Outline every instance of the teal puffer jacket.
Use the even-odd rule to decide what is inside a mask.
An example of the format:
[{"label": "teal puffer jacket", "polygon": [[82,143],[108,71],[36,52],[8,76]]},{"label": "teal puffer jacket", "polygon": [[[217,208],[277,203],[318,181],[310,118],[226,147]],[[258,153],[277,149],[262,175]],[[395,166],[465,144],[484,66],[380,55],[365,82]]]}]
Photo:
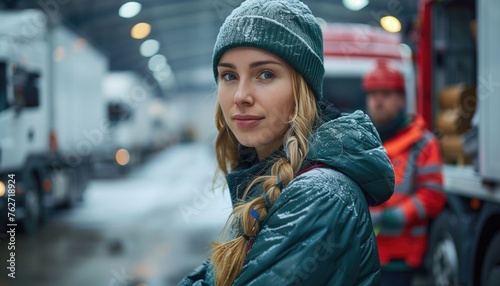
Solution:
[{"label": "teal puffer jacket", "polygon": [[[307,156],[306,165],[320,163],[328,165],[312,169],[297,176],[283,189],[282,193],[270,210],[247,256],[241,272],[234,285],[379,285],[380,267],[377,248],[370,217],[367,205],[378,205],[389,199],[393,192],[394,182],[394,175],[391,163],[369,118],[358,110],[354,114],[345,115],[325,123],[318,128],[310,138],[310,150]],[[276,156],[257,162],[248,161],[226,177],[234,204],[239,200],[247,185],[255,176],[267,173]],[[181,281],[179,285],[213,285],[213,272],[211,263],[208,261]],[[255,187],[250,194],[248,200],[262,194],[261,190]]]}]

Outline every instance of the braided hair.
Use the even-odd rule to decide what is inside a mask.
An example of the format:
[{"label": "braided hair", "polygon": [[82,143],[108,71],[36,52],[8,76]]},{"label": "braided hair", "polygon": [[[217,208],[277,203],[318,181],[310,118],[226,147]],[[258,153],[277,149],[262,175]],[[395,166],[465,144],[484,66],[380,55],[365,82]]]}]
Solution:
[{"label": "braided hair", "polygon": [[[236,237],[226,242],[213,242],[211,260],[214,266],[215,286],[227,286],[232,285],[240,273],[248,251],[248,243],[258,235],[261,226],[259,222],[264,220],[269,210],[274,204],[283,190],[291,181],[299,170],[308,152],[308,137],[318,117],[316,101],[314,94],[302,76],[295,69],[290,68],[292,82],[294,102],[294,109],[289,122],[289,127],[283,139],[286,157],[277,158],[271,168],[271,174],[257,177],[249,184],[243,196],[243,201],[234,208],[226,224],[226,232],[237,226]],[[223,118],[221,106],[217,104],[216,117],[216,126],[219,132],[215,144],[218,166],[225,175],[236,168],[238,164],[238,141]],[[246,202],[245,198],[251,188],[257,184],[261,184],[263,195]]]}]

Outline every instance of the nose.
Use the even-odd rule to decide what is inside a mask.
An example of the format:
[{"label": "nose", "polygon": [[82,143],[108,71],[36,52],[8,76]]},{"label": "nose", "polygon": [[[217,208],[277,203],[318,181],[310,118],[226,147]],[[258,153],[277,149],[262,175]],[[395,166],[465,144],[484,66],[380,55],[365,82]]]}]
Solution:
[{"label": "nose", "polygon": [[373,99],[371,100],[378,104],[379,103],[381,103],[383,99],[383,93],[379,91],[373,91],[368,95]]},{"label": "nose", "polygon": [[239,106],[250,106],[254,104],[254,88],[252,83],[250,79],[241,78],[239,81],[234,98],[234,102]]}]

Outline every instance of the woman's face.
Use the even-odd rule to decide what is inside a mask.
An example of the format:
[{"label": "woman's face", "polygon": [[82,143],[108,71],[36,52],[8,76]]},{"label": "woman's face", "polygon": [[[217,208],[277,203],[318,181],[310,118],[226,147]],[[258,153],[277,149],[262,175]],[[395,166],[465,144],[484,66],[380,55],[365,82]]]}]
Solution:
[{"label": "woman's face", "polygon": [[289,122],[294,104],[290,69],[286,63],[278,57],[270,53],[256,48],[243,47],[232,49],[224,53],[218,64],[218,98],[225,120],[241,145],[255,148],[260,159],[264,158],[272,153],[282,145],[284,135],[289,126]]}]

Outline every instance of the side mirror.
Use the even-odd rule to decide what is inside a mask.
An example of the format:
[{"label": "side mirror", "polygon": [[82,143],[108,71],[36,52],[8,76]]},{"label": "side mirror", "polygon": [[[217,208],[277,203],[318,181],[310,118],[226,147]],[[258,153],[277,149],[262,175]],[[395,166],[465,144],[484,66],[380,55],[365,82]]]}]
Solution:
[{"label": "side mirror", "polygon": [[38,78],[41,76],[35,72],[28,72],[23,69],[17,66],[14,71],[13,78],[14,101],[14,105],[18,107],[19,111],[25,107],[35,107],[39,106],[39,95]]},{"label": "side mirror", "polygon": [[116,123],[120,121],[125,121],[127,120],[131,117],[132,113],[128,105],[118,102],[110,102],[108,105],[108,120],[112,123]]}]

